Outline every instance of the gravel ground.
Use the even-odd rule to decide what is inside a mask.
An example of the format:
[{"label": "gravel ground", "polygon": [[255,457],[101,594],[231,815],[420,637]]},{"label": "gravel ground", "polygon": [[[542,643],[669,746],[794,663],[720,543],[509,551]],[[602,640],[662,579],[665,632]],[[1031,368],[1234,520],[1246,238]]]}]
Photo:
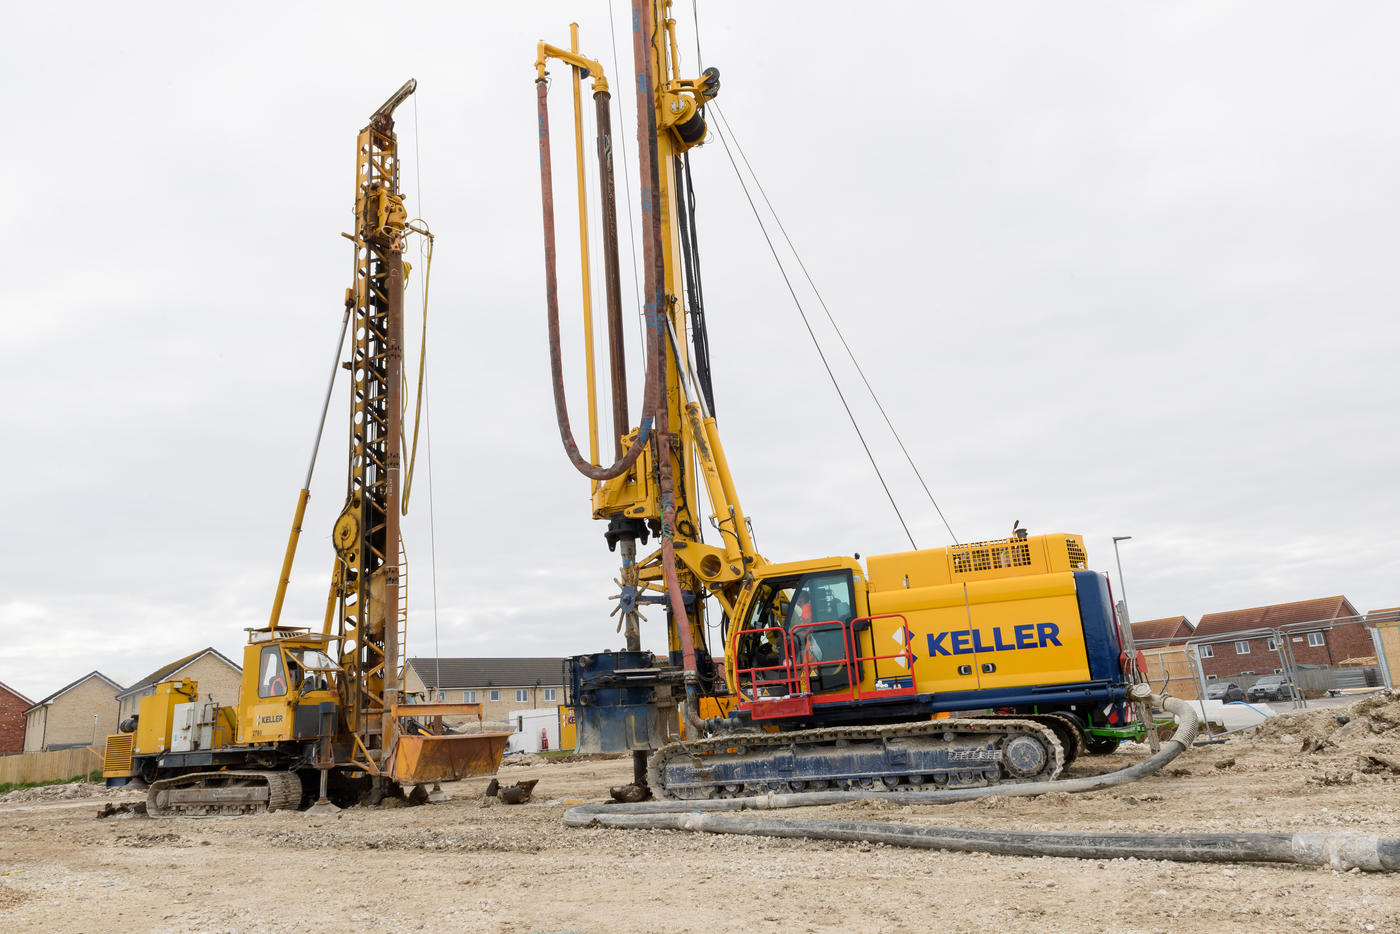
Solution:
[{"label": "gravel ground", "polygon": [[[377,930],[532,932],[1023,932],[1341,932],[1400,932],[1400,876],[1257,864],[1227,866],[1139,860],[1090,861],[931,852],[864,844],[562,827],[562,812],[631,776],[628,759],[543,760],[523,756],[500,774],[503,783],[538,778],[534,800],[518,807],[482,801],[486,778],[449,785],[449,802],[417,808],[353,809],[328,818],[291,813],[224,819],[96,818],[98,807],[141,800],[138,792],[67,786],[17,791],[0,799],[0,923],[8,931],[304,931],[330,924]],[[1274,719],[1257,732],[1189,751],[1160,774],[1113,791],[915,807],[872,801],[803,811],[802,816],[992,828],[1094,831],[1354,831],[1399,836],[1400,695],[1386,694],[1351,705]],[[1107,771],[1144,757],[1147,750],[1130,744],[1111,756],[1080,760],[1071,775]]]}]

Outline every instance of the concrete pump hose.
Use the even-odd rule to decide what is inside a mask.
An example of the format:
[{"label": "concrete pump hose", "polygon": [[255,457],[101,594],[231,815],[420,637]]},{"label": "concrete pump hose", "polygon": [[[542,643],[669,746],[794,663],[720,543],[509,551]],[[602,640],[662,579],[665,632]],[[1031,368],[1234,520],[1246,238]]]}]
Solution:
[{"label": "concrete pump hose", "polygon": [[761,810],[836,804],[874,798],[906,804],[945,804],[991,796],[1031,796],[1053,792],[1081,793],[1125,784],[1157,771],[1191,745],[1199,728],[1196,713],[1186,700],[1153,695],[1151,703],[1175,715],[1179,727],[1158,753],[1135,765],[1104,775],[1069,780],[1005,785],[996,787],[913,792],[828,791],[767,794],[753,797],[689,801],[653,801],[628,804],[588,804],[570,809],[563,817],[567,827],[599,826],[623,829],[660,829],[886,843],[892,845],[1009,855],[1040,855],[1097,859],[1126,857],[1213,862],[1253,861],[1290,863],[1372,871],[1400,871],[1400,838],[1352,834],[1101,834],[983,830],[876,822],[740,817],[705,812]]}]

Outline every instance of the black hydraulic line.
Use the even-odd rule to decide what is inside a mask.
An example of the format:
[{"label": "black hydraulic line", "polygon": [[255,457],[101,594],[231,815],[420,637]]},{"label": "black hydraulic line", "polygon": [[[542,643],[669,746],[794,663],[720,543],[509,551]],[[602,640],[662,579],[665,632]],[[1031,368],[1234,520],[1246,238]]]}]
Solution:
[{"label": "black hydraulic line", "polygon": [[698,234],[695,219],[695,197],[688,152],[675,160],[675,188],[680,199],[681,210],[677,211],[678,224],[691,330],[691,340],[695,354],[695,375],[710,415],[715,415],[715,408],[707,328],[704,314],[703,287],[700,269]]}]

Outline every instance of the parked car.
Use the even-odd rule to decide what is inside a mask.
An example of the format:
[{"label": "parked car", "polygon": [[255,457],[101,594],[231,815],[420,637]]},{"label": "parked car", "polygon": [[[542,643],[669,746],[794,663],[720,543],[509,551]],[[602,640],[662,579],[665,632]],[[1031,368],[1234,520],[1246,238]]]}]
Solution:
[{"label": "parked car", "polygon": [[1227,703],[1244,701],[1246,697],[1244,690],[1237,684],[1232,682],[1214,682],[1207,687],[1206,698],[1212,700],[1219,700]]},{"label": "parked car", "polygon": [[1252,701],[1275,701],[1292,699],[1298,692],[1296,688],[1284,675],[1271,675],[1258,679],[1247,691],[1247,700]]}]

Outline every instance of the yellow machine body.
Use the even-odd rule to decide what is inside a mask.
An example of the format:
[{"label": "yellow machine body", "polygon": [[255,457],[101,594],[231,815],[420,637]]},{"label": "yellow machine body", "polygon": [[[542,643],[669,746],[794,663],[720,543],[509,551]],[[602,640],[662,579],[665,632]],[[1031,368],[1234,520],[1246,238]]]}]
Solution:
[{"label": "yellow machine body", "polygon": [[198,684],[190,678],[156,684],[155,693],[141,700],[133,750],[133,755],[146,755],[164,752],[170,748],[175,706],[179,704],[193,702],[198,698]]},{"label": "yellow machine body", "polygon": [[268,744],[316,737],[320,733],[319,704],[336,701],[335,679],[339,676],[339,667],[323,653],[327,641],[324,637],[302,633],[278,639],[274,630],[271,638],[245,645],[243,671],[237,720],[237,742],[241,745]]},{"label": "yellow machine body", "polygon": [[[850,656],[880,661],[861,665],[859,682],[839,687],[858,698],[872,694],[909,675],[909,686],[915,693],[943,693],[1015,688],[1086,681],[1092,676],[1073,572],[1087,568],[1081,536],[1056,534],[870,556],[868,577],[855,558],[828,558],[761,566],[758,581],[796,581],[822,572],[850,575],[852,610],[842,615],[870,621],[854,635]],[[750,584],[736,605],[726,659],[728,684],[738,687],[753,679],[742,676],[753,648],[744,644],[763,623],[752,602],[764,589]],[[773,594],[782,603],[769,621],[786,618],[786,598]],[[822,694],[821,687],[805,684],[793,686]]]}]

